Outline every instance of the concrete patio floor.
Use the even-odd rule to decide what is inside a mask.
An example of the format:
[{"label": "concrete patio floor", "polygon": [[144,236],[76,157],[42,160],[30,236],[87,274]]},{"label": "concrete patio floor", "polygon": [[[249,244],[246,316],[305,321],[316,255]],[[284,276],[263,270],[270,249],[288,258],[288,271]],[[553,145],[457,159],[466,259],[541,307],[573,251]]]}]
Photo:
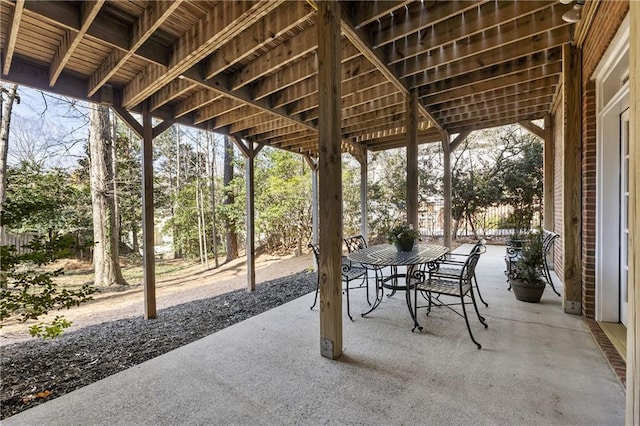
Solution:
[{"label": "concrete patio floor", "polygon": [[414,334],[402,293],[385,300],[378,309],[364,319],[356,314],[366,307],[364,292],[352,292],[353,323],[344,315],[344,354],[335,362],[319,356],[319,313],[310,309],[313,293],[120,373],[4,420],[3,425],[46,425],[309,424],[347,424],[414,425],[418,424],[581,425],[624,425],[624,390],[605,360],[580,316],[562,314],[561,301],[548,287],[540,304],[519,303],[506,288],[502,246],[488,246],[488,252],[480,258],[477,273],[482,292],[490,307],[479,306],[490,327],[484,330],[475,317],[471,318],[472,330],[483,348],[479,351],[469,338],[463,319],[444,309],[436,309],[428,318],[421,312],[420,321],[425,331]]}]

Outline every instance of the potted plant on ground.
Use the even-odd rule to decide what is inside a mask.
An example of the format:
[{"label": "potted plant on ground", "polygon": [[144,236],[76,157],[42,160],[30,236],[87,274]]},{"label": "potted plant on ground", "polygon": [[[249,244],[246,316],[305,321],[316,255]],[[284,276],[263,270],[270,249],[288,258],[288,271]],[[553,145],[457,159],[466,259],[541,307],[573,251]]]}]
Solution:
[{"label": "potted plant on ground", "polygon": [[420,239],[420,232],[414,229],[412,224],[407,225],[405,224],[397,224],[387,231],[387,243],[395,245],[398,251],[412,251],[415,241]]},{"label": "potted plant on ground", "polygon": [[542,232],[530,232],[522,247],[522,249],[516,259],[514,259],[515,266],[508,273],[510,285],[517,300],[534,303],[536,303],[540,301],[546,285],[543,274],[544,256]]}]

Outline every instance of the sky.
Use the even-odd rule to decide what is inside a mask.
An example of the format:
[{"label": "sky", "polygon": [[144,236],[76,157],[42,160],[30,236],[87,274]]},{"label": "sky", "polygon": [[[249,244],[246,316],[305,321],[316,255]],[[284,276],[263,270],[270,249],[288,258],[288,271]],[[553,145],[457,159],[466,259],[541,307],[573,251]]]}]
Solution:
[{"label": "sky", "polygon": [[88,121],[86,104],[66,98],[44,93],[24,86],[19,86],[18,91],[20,102],[13,105],[8,154],[8,165],[15,165],[23,161],[34,161],[48,168],[57,167],[69,168],[75,166],[78,160],[83,154],[83,146],[88,134]]}]

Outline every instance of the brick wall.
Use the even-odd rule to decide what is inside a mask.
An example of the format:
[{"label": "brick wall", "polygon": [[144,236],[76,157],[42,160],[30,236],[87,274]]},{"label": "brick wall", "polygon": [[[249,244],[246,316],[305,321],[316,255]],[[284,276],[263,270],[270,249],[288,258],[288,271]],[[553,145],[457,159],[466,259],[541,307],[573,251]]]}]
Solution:
[{"label": "brick wall", "polygon": [[582,169],[582,294],[582,311],[584,316],[591,319],[595,318],[595,254],[596,238],[595,234],[596,220],[596,97],[595,82],[591,80],[592,75],[628,11],[629,7],[629,0],[603,1],[598,3],[597,13],[582,46],[583,90]]},{"label": "brick wall", "polygon": [[582,297],[583,315],[591,319],[595,319],[595,263],[596,217],[596,95],[595,82],[587,81],[583,95],[583,99],[582,160],[582,281]]},{"label": "brick wall", "polygon": [[627,13],[629,9],[629,0],[618,0],[614,1],[599,1],[596,14],[585,39],[582,48],[583,74],[583,84],[586,84],[591,79],[592,75],[619,27]]},{"label": "brick wall", "polygon": [[[554,231],[560,235],[560,239],[554,245],[554,269],[560,280],[564,282],[564,272],[562,267],[563,261],[562,253],[563,223],[563,189],[562,180],[563,166],[562,162],[563,154],[563,138],[564,120],[563,101],[561,98],[558,103],[559,107],[553,112],[554,149]],[[562,90],[559,96],[562,96]]]}]

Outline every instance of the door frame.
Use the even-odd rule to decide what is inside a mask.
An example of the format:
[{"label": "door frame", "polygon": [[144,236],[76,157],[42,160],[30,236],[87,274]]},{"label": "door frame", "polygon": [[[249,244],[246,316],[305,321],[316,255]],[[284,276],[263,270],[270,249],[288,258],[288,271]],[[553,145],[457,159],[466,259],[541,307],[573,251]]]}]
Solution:
[{"label": "door frame", "polygon": [[595,284],[595,319],[599,321],[620,322],[620,212],[621,208],[620,189],[620,114],[629,107],[630,89],[628,80],[629,60],[629,17],[626,17],[594,73],[596,84],[596,124],[597,134],[596,157],[596,229]]}]

